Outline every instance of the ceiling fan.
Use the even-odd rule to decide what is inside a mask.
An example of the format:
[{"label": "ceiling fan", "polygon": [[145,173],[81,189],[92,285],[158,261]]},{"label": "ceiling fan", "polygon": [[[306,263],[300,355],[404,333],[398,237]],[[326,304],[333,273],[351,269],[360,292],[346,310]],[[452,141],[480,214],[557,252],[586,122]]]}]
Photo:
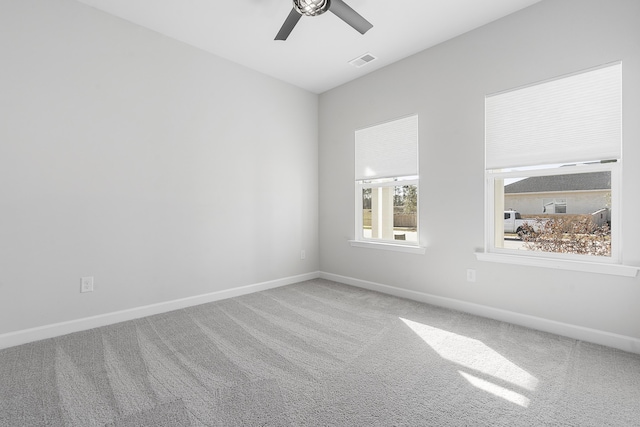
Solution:
[{"label": "ceiling fan", "polygon": [[329,10],[345,22],[362,34],[364,34],[374,26],[349,6],[343,0],[293,0],[293,7],[281,28],[275,38],[275,40],[286,40],[289,35],[302,16],[317,16]]}]

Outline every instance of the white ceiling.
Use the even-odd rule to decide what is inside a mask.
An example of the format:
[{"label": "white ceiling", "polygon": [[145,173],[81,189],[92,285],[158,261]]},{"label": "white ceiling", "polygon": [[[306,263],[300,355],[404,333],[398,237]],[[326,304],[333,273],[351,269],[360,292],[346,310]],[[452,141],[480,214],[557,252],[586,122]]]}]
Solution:
[{"label": "white ceiling", "polygon": [[[86,4],[183,42],[315,93],[321,93],[394,62],[538,2],[539,0],[346,0],[344,1],[374,25],[364,36],[330,13],[314,17],[302,17],[286,41],[275,41],[274,37],[292,8],[292,0],[77,0]],[[369,52],[378,59],[360,68],[350,65],[348,61]]]}]

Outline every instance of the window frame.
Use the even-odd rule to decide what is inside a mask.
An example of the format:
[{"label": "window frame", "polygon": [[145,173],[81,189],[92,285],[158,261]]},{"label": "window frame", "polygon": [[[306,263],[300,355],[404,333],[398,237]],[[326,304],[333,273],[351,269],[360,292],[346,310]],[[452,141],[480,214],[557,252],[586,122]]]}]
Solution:
[{"label": "window frame", "polygon": [[[420,205],[419,182],[419,176],[413,176],[411,177],[397,177],[386,180],[357,180],[355,185],[356,213],[356,230],[355,241],[370,243],[377,243],[389,245],[394,245],[415,247],[419,246],[420,236],[419,205]],[[404,186],[407,185],[414,185],[416,188],[418,202],[416,209],[416,225],[417,241],[381,239],[383,238],[368,238],[364,237],[363,232],[364,226],[362,213],[364,209],[362,193],[365,188],[376,188]]]},{"label": "window frame", "polygon": [[[640,267],[623,265],[622,181],[622,107],[623,69],[621,60],[610,63],[491,94],[485,96],[485,235],[483,252],[476,252],[477,260],[636,277]],[[612,250],[611,257],[515,250],[496,247],[496,191],[500,191],[503,200],[504,180],[496,186],[496,178],[527,177],[545,174],[552,175],[589,172],[584,167],[567,170],[535,170],[544,165],[568,164],[572,162],[584,164],[596,162],[601,164],[591,166],[591,171],[611,170],[611,228]],[[517,172],[505,172],[507,168],[519,168]],[[504,200],[498,205],[504,210]],[[612,159],[617,163],[603,163]],[[597,115],[602,121],[592,120]]]},{"label": "window frame", "polygon": [[[417,112],[354,130],[355,142],[355,156],[354,167],[355,177],[354,181],[355,185],[355,219],[354,223],[355,227],[354,239],[349,241],[351,246],[421,254],[426,253],[426,248],[420,246],[420,187],[419,182],[420,178],[419,171],[419,116]],[[416,219],[416,225],[417,241],[366,238],[363,234],[363,188],[395,187],[404,185],[415,185],[417,194]],[[388,131],[388,126],[397,121],[399,125],[406,120],[415,119],[415,165],[396,176],[386,176],[390,174],[379,173],[372,176],[361,173],[361,165],[359,155],[359,147],[363,147],[359,142],[358,136],[360,131],[374,131],[376,127],[381,126],[383,133]],[[407,144],[401,144],[399,153],[406,155]]]},{"label": "window frame", "polygon": [[[486,215],[485,226],[485,254],[489,255],[494,254],[504,256],[530,258],[538,259],[542,261],[547,260],[555,262],[562,261],[603,264],[622,265],[622,224],[620,212],[621,169],[622,165],[621,160],[614,162],[606,162],[594,164],[581,164],[576,166],[554,167],[539,169],[524,169],[504,171],[485,170]],[[534,251],[525,251],[500,247],[496,245],[497,236],[496,223],[497,208],[501,207],[504,212],[504,202],[500,203],[496,199],[496,180],[502,180],[510,178],[515,178],[541,176],[554,176],[606,171],[611,173],[611,257]],[[501,217],[505,216],[501,213]]]}]

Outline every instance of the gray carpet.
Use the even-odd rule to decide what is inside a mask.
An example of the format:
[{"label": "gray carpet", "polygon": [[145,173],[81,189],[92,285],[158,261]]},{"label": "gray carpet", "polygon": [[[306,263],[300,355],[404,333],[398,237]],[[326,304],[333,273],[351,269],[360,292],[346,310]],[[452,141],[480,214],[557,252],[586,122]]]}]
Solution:
[{"label": "gray carpet", "polygon": [[311,281],[16,347],[0,351],[0,426],[430,426],[640,426],[640,356],[629,353],[322,280]]}]

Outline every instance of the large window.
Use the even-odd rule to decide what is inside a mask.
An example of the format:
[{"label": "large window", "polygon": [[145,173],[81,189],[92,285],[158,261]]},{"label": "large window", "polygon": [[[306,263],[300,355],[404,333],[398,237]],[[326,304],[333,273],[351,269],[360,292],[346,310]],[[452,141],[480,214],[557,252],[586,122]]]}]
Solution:
[{"label": "large window", "polygon": [[620,179],[622,163],[621,106],[621,64],[617,63],[533,85],[486,97],[486,144],[487,246],[485,252],[557,260],[585,261],[616,264],[621,262]]},{"label": "large window", "polygon": [[411,116],[355,131],[356,238],[357,241],[367,242],[390,243],[398,245],[418,245],[418,116]]}]

